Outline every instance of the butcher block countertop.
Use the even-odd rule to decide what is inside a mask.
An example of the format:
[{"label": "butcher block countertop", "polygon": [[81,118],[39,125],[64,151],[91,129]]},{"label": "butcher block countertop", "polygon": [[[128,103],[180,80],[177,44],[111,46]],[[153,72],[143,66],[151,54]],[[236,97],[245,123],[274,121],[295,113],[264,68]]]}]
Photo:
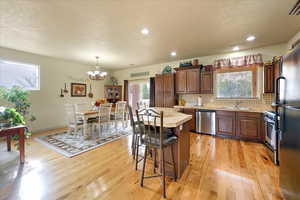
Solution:
[{"label": "butcher block countertop", "polygon": [[[156,110],[159,111],[163,111],[163,116],[164,124],[163,126],[167,128],[175,128],[187,122],[192,119],[192,115],[188,115],[180,112],[177,112],[176,109],[172,108],[152,107]],[[159,123],[156,124],[159,125]]]},{"label": "butcher block countertop", "polygon": [[263,113],[266,111],[272,110],[271,108],[265,107],[242,107],[241,105],[240,109],[237,109],[233,107],[229,106],[191,106],[188,105],[184,106],[174,106],[174,108],[179,109],[185,109],[183,108],[189,109],[187,108],[194,109],[199,109],[199,110],[203,109],[203,110],[207,109],[211,110],[226,111],[244,112],[248,112]]}]

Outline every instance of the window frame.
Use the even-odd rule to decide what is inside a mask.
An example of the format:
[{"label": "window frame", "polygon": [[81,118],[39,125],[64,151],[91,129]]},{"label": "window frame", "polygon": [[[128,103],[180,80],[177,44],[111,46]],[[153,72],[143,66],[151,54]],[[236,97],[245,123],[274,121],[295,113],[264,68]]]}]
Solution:
[{"label": "window frame", "polygon": [[[11,64],[12,66],[12,64],[21,65],[30,65],[35,67],[37,71],[37,78],[36,76],[37,82],[37,87],[35,88],[25,88],[21,87],[22,89],[30,91],[40,91],[41,87],[40,81],[41,81],[40,69],[40,65],[35,64],[31,63],[17,61],[9,60],[1,58],[0,57],[0,62],[3,62],[7,64]],[[11,88],[15,86],[14,85],[12,86],[7,87],[7,88]],[[5,87],[6,86],[0,85],[1,87]]]},{"label": "window frame", "polygon": [[[258,92],[257,83],[257,66],[245,66],[243,67],[233,68],[229,68],[217,69],[216,72],[216,80],[215,78],[216,86],[216,99],[223,100],[228,100],[241,99],[245,100],[250,99],[258,99],[257,92]],[[217,90],[218,87],[217,74],[222,73],[239,72],[243,72],[245,71],[251,71],[252,73],[252,87],[253,93],[252,97],[231,97],[225,98],[227,97],[218,97]]]}]

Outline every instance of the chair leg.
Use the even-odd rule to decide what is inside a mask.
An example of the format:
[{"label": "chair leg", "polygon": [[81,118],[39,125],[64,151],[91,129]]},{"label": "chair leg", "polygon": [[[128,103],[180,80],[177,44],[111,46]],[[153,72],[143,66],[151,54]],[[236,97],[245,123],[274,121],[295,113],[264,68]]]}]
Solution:
[{"label": "chair leg", "polygon": [[[137,140],[136,149],[135,161],[136,161],[135,165],[135,169],[136,171],[138,167],[139,153],[139,143]],[[145,150],[146,152],[146,149]]]},{"label": "chair leg", "polygon": [[152,149],[154,150],[152,151],[154,155],[153,162],[153,172],[155,175],[156,171],[156,161],[157,153],[156,149]]},{"label": "chair leg", "polygon": [[174,177],[174,181],[178,180],[177,179],[176,165],[174,157],[174,146],[172,143],[171,148],[171,153],[173,166],[174,173],[173,171]]},{"label": "chair leg", "polygon": [[9,151],[10,153],[11,149],[11,136],[9,135],[7,135],[7,151]]},{"label": "chair leg", "polygon": [[141,184],[140,182],[141,187],[143,187],[144,177],[145,172],[145,168],[146,164],[147,156],[148,147],[146,145],[145,149],[144,156],[143,160],[144,158],[143,163],[143,165],[141,177]]},{"label": "chair leg", "polygon": [[161,151],[162,159],[161,157],[162,169],[162,176],[163,190],[163,197],[166,198],[166,194],[165,181],[165,159],[164,152],[164,148],[162,148]]}]

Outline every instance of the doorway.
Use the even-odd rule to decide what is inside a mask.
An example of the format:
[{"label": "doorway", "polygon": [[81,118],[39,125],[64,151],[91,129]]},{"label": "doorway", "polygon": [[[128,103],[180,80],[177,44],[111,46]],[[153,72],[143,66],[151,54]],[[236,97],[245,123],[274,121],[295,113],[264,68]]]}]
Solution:
[{"label": "doorway", "polygon": [[132,108],[134,112],[137,108],[137,104],[140,103],[145,104],[149,106],[150,100],[150,80],[148,79],[143,79],[141,80],[133,80],[129,81],[128,88],[128,103]]}]

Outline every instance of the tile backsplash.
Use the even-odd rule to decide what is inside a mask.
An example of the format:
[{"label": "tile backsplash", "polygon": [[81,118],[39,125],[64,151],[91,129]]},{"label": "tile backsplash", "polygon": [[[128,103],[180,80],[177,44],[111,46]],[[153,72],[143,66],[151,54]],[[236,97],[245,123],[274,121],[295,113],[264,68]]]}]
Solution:
[{"label": "tile backsplash", "polygon": [[186,105],[196,105],[198,97],[202,96],[202,102],[204,106],[231,106],[237,102],[237,101],[241,102],[240,106],[251,107],[258,107],[256,106],[264,107],[267,109],[273,110],[271,106],[273,98],[273,94],[262,94],[260,98],[254,99],[242,99],[236,100],[226,99],[218,99],[212,94],[184,94],[179,96],[179,98],[184,99],[186,103]]}]

